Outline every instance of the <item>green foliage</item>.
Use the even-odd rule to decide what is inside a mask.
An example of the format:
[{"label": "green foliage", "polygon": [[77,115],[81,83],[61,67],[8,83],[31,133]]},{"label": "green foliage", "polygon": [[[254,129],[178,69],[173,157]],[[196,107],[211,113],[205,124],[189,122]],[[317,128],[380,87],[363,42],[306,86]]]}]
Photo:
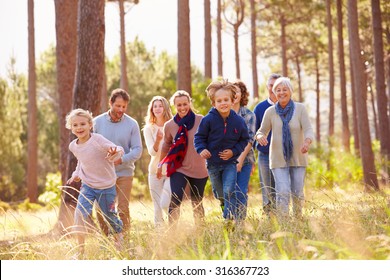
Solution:
[{"label": "green foliage", "polygon": [[61,199],[61,189],[58,187],[61,186],[61,176],[60,172],[55,172],[57,173],[48,173],[46,177],[45,190],[38,198],[38,201],[44,205],[51,204],[58,206],[60,205]]},{"label": "green foliage", "polygon": [[[7,80],[0,78],[0,130],[6,132],[0,135],[0,176],[0,199],[7,201],[22,200],[25,196],[25,174],[27,142],[27,82],[25,76],[15,71],[15,61],[12,57],[8,73]],[[38,117],[38,161],[39,179],[38,177],[39,190],[42,192],[45,180],[45,177],[48,172],[55,172],[58,168],[59,146],[59,135],[57,111],[59,106],[56,88],[55,48],[52,45],[47,51],[42,54],[39,61],[37,61],[37,95]]]},{"label": "green foliage", "polygon": [[39,158],[38,163],[40,172],[39,176],[40,180],[39,181],[40,189],[44,189],[44,183],[46,174],[50,172],[55,172],[58,170],[59,160],[59,125],[57,112],[60,105],[58,102],[57,84],[56,75],[56,54],[54,46],[50,46],[46,51],[42,53],[37,64],[37,93],[38,97],[37,101],[38,111],[38,140]]},{"label": "green foliage", "polygon": [[360,184],[363,179],[363,171],[360,159],[353,155],[344,151],[341,145],[336,145],[332,149],[320,147],[312,147],[309,157],[309,164],[307,168],[306,186],[312,188],[332,188],[338,186],[346,189],[352,185]]},{"label": "green foliage", "polygon": [[11,209],[11,207],[9,203],[5,202],[0,200],[0,213],[6,212]]},{"label": "green foliage", "polygon": [[212,106],[210,101],[205,91],[208,85],[210,84],[211,80],[204,80],[206,81],[201,81],[197,84],[193,84],[192,89],[192,101],[195,109],[199,114],[203,115],[203,116],[207,114]]},{"label": "green foliage", "polygon": [[17,207],[19,211],[30,211],[34,212],[42,209],[42,206],[39,204],[35,203],[31,203],[28,198],[23,201],[23,203],[18,204],[18,207]]},{"label": "green foliage", "polygon": [[134,177],[133,180],[132,188],[131,193],[131,197],[132,199],[141,200],[149,200],[151,199],[148,185],[147,186],[147,181],[146,179],[146,184],[142,182],[138,178]]},{"label": "green foliage", "polygon": [[0,78],[0,131],[3,131],[0,135],[0,199],[4,201],[19,200],[24,198],[25,191],[23,183],[24,183],[26,156],[25,152],[27,139],[26,129],[27,125],[27,108],[26,110],[27,98],[26,94],[27,86],[25,76],[15,72],[15,61],[12,57],[8,73],[7,80]]}]

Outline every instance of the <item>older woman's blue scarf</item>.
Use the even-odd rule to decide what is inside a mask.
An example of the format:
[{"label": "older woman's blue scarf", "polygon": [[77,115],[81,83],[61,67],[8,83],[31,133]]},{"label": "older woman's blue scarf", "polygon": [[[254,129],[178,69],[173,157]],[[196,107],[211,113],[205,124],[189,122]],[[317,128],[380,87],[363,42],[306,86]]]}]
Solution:
[{"label": "older woman's blue scarf", "polygon": [[282,130],[283,154],[286,161],[288,167],[293,151],[293,146],[289,125],[289,123],[292,118],[294,112],[295,106],[294,102],[290,99],[289,103],[287,104],[285,108],[282,108],[279,103],[278,101],[275,106],[276,112],[280,117],[282,121],[283,125]]},{"label": "older woman's blue scarf", "polygon": [[179,127],[178,131],[170,148],[167,155],[159,164],[167,164],[167,176],[170,177],[176,170],[182,166],[182,163],[186,155],[188,144],[188,131],[192,129],[194,125],[195,121],[195,114],[190,110],[185,117],[182,118],[181,119],[177,113],[174,117],[174,121]]}]

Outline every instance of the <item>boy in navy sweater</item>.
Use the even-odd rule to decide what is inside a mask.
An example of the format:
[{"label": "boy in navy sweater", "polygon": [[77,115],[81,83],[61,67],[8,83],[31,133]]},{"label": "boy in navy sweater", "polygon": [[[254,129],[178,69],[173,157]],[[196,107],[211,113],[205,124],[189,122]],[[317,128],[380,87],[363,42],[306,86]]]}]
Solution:
[{"label": "boy in navy sweater", "polygon": [[214,81],[207,87],[206,91],[213,107],[202,120],[194,139],[195,149],[201,156],[207,160],[207,167],[210,180],[212,185],[214,196],[221,201],[221,205],[223,210],[223,216],[227,221],[236,218],[236,213],[235,204],[236,200],[235,187],[237,175],[237,159],[244,150],[248,143],[249,137],[247,127],[243,118],[238,115],[231,109],[233,104],[237,88],[233,84],[224,80],[222,81]]}]

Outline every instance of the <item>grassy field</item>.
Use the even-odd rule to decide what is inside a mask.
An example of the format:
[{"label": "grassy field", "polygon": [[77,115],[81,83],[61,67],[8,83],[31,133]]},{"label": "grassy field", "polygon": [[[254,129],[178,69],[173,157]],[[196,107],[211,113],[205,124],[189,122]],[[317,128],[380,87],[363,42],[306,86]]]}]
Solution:
[{"label": "grassy field", "polygon": [[[130,206],[132,219],[131,231],[125,238],[123,250],[116,250],[111,239],[97,232],[92,232],[87,239],[85,259],[94,260],[117,259],[148,260],[258,260],[328,260],[343,259],[366,260],[390,260],[390,198],[388,189],[381,193],[364,193],[359,190],[347,191],[336,188],[332,190],[306,190],[306,200],[303,220],[292,218],[284,222],[279,222],[262,214],[260,194],[250,195],[248,216],[244,223],[233,231],[225,230],[217,202],[212,197],[204,200],[206,216],[204,224],[196,227],[193,222],[191,207],[188,201],[184,202],[179,225],[174,231],[167,228],[156,230],[153,225],[153,210],[151,201],[133,201]],[[77,251],[77,243],[72,236],[55,237],[47,234],[56,223],[58,209],[30,212],[3,211],[0,215],[0,260],[70,260]]]}]

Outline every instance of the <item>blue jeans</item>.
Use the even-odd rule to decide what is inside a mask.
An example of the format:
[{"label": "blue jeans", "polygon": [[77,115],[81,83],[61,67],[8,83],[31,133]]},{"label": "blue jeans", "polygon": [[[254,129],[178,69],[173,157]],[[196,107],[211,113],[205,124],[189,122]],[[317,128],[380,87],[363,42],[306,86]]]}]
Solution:
[{"label": "blue jeans", "polygon": [[92,213],[93,205],[96,200],[102,213],[104,217],[108,222],[115,233],[121,232],[123,226],[122,222],[118,217],[115,206],[116,186],[111,187],[107,189],[96,189],[92,188],[85,184],[82,184],[78,198],[77,206],[76,207],[74,217],[74,221],[78,231],[84,232],[86,231],[85,224],[86,221]]},{"label": "blue jeans", "polygon": [[302,211],[302,206],[304,198],[303,188],[304,186],[304,180],[306,171],[306,167],[288,167],[284,168],[278,168],[272,169],[273,174],[275,179],[276,191],[276,205],[278,212],[284,215],[288,215],[289,211],[289,207],[290,197],[292,197],[293,203],[293,211],[295,215],[301,215]]},{"label": "blue jeans", "polygon": [[234,163],[223,164],[223,165],[208,163],[207,167],[209,176],[212,186],[214,196],[222,202],[224,206],[223,211],[223,217],[226,219],[233,219],[236,215],[236,198],[235,187],[237,179],[237,169],[235,161]]},{"label": "blue jeans", "polygon": [[269,162],[269,154],[266,154],[259,151],[258,156],[258,164],[260,181],[262,196],[263,206],[263,210],[268,213],[271,209],[275,209],[276,194],[274,177],[270,169]]},{"label": "blue jeans", "polygon": [[247,164],[243,165],[241,171],[237,173],[237,182],[235,190],[236,194],[236,201],[237,219],[238,219],[242,220],[246,218],[247,211],[248,193],[248,186],[251,172],[253,164],[249,162]]}]

